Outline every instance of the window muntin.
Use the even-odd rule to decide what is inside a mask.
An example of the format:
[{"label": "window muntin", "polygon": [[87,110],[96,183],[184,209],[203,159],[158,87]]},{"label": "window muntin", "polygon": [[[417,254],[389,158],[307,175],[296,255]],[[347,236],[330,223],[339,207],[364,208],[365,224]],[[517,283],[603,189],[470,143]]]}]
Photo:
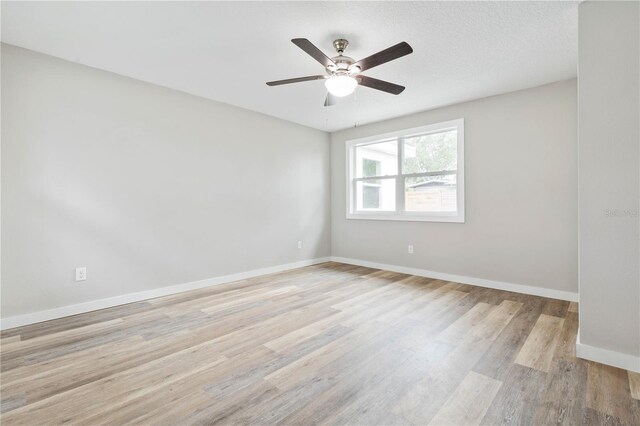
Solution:
[{"label": "window muntin", "polygon": [[464,139],[463,119],[447,122],[380,136],[347,142],[347,218],[460,222],[464,222]]}]

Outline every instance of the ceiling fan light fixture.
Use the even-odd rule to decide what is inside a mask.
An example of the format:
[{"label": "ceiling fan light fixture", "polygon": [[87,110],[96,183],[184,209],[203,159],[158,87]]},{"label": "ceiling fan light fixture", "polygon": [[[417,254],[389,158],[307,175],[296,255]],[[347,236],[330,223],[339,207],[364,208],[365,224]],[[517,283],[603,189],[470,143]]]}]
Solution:
[{"label": "ceiling fan light fixture", "polygon": [[333,95],[339,97],[344,97],[352,94],[358,85],[357,81],[354,77],[346,75],[334,75],[325,81],[325,85],[328,91]]},{"label": "ceiling fan light fixture", "polygon": [[359,66],[354,64],[355,65],[351,65],[348,69],[348,74],[351,75],[356,75],[360,73],[361,71],[360,67]]}]

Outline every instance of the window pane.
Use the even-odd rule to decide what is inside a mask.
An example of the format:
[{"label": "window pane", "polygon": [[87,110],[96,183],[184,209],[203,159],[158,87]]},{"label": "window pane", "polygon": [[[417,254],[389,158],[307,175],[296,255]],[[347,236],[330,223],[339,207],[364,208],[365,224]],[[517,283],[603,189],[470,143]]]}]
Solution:
[{"label": "window pane", "polygon": [[418,177],[410,177],[405,179],[405,210],[411,212],[456,212],[457,198],[456,174],[451,174],[447,175],[441,175]]},{"label": "window pane", "polygon": [[355,177],[369,177],[391,175],[397,175],[398,162],[397,155],[398,155],[397,140],[388,141],[365,145],[355,147]]},{"label": "window pane", "polygon": [[380,194],[381,190],[380,186],[366,185],[366,183],[363,187],[363,208],[368,209],[380,209]]},{"label": "window pane", "polygon": [[381,176],[382,167],[381,166],[382,162],[380,161],[370,159],[366,158],[363,158],[363,177],[370,177]]},{"label": "window pane", "polygon": [[368,179],[356,182],[356,209],[368,211],[395,211],[396,185],[396,179]]},{"label": "window pane", "polygon": [[403,173],[407,174],[451,170],[456,170],[457,166],[457,130],[446,131],[446,132],[410,137],[404,139],[404,150]]}]

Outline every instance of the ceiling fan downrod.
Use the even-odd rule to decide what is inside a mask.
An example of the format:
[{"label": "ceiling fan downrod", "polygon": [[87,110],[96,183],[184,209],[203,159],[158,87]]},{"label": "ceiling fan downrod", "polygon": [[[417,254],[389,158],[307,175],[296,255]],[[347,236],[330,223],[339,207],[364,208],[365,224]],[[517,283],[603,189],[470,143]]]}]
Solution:
[{"label": "ceiling fan downrod", "polygon": [[339,55],[342,55],[348,46],[349,44],[348,40],[344,39],[338,39],[333,41],[333,45]]}]

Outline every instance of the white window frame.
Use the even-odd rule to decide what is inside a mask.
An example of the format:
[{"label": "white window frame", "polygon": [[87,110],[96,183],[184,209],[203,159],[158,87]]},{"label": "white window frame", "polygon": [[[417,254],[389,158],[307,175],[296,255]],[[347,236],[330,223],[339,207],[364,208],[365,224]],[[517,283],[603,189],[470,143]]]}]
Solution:
[{"label": "white window frame", "polygon": [[[458,119],[404,130],[346,141],[346,219],[413,221],[442,222],[465,223],[464,170],[464,118]],[[457,158],[456,185],[457,197],[456,202],[457,212],[408,212],[404,210],[405,178],[424,176],[435,173],[422,173],[402,174],[402,167],[404,160],[404,138],[420,135],[437,133],[457,129]],[[355,147],[382,141],[397,138],[398,146],[398,169],[397,174],[362,178],[355,178],[356,164]],[[372,179],[372,178],[383,179],[396,178],[396,211],[356,211],[356,186],[358,181]]]}]

